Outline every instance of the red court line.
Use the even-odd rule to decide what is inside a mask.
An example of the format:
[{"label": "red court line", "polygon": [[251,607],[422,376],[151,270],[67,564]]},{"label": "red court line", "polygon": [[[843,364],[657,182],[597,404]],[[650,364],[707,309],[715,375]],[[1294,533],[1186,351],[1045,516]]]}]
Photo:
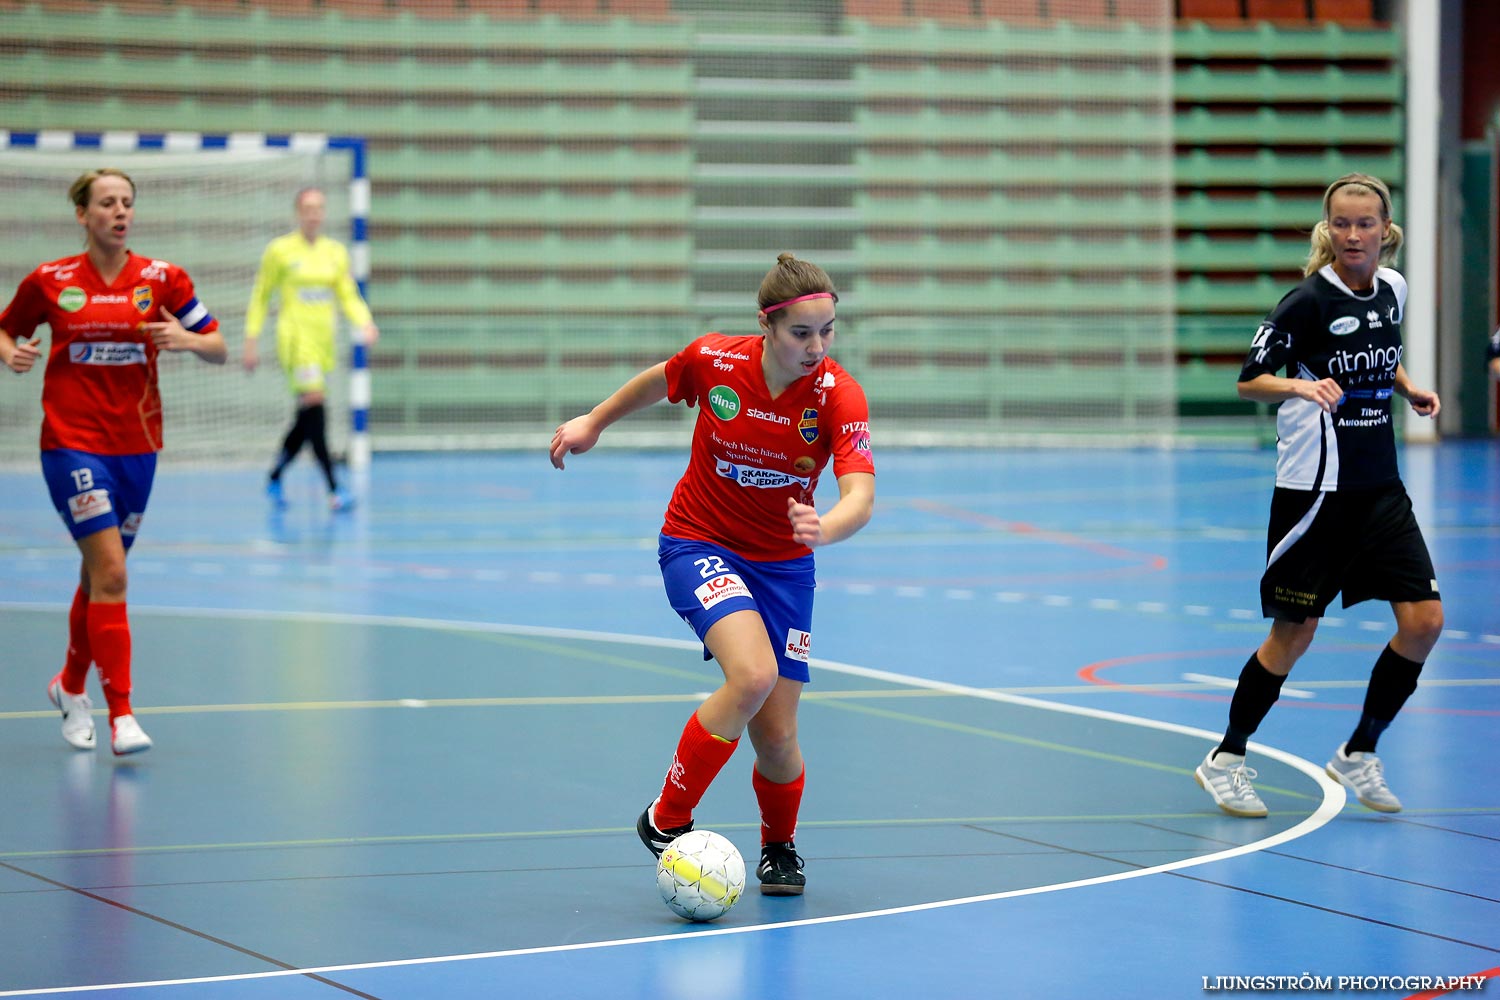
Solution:
[{"label": "red court line", "polygon": [[[1167,691],[1140,687],[1103,678],[1099,673],[1116,667],[1169,660],[1229,657],[1232,663],[1242,662],[1237,658],[1245,655],[1245,647],[1234,649],[1222,649],[1174,651],[1140,654],[1097,661],[1078,669],[1076,676],[1089,684],[1126,690],[1145,695],[1186,700],[1228,703],[1232,696],[1201,692]],[[1457,716],[1500,717],[1500,710],[1449,708],[1412,705],[1408,704],[1403,708],[1403,712]],[[1335,711],[1362,711],[1362,703],[1331,703],[1309,702],[1296,699],[1281,699],[1277,705],[1297,709]]]},{"label": "red court line", "polygon": [[1012,521],[930,500],[918,499],[911,502],[912,508],[1000,531],[1029,536],[1067,547],[1074,548],[1111,558],[1139,564],[1133,568],[1157,571],[1164,570],[1169,563],[1165,556],[1139,552],[1091,540],[1077,535],[1043,529],[1029,523]]},{"label": "red court line", "polygon": [[[1460,991],[1448,989],[1442,989],[1423,992],[1411,995],[1403,1000],[1434,1000],[1439,997],[1451,995]],[[1500,966],[1481,972],[1470,974],[1471,977],[1479,977],[1486,981],[1500,977]]]}]

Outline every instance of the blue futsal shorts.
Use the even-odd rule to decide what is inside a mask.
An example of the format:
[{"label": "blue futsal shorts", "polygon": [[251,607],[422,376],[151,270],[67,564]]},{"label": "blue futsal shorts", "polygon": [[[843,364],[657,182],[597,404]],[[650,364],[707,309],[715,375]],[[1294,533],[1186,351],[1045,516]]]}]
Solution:
[{"label": "blue futsal shorts", "polygon": [[[735,611],[752,610],[760,614],[778,661],[779,676],[805,683],[810,680],[809,666],[812,612],[815,587],[814,558],[811,554],[791,560],[764,562],[752,561],[716,544],[661,535],[659,539],[659,562],[670,604],[701,640],[716,622]],[[713,658],[705,646],[704,659]]]},{"label": "blue futsal shorts", "polygon": [[41,451],[42,470],[54,505],[75,540],[112,527],[118,528],[126,550],[132,545],[151,492],[157,464],[157,453],[129,455],[102,455],[67,449]]}]

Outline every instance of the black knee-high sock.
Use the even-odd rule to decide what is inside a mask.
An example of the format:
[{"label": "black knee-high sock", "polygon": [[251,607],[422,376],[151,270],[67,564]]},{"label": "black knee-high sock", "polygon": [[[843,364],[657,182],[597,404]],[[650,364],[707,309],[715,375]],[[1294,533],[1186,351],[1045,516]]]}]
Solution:
[{"label": "black knee-high sock", "polygon": [[1418,686],[1418,680],[1423,664],[1406,659],[1395,652],[1388,643],[1373,666],[1360,720],[1347,742],[1346,752],[1369,752],[1374,750],[1379,738]]},{"label": "black knee-high sock", "polygon": [[300,451],[307,439],[304,416],[305,410],[299,409],[283,442],[280,455],[270,474],[270,479],[274,481],[279,480],[283,472]]},{"label": "black knee-high sock", "polygon": [[307,422],[307,438],[313,449],[315,455],[324,474],[329,492],[334,492],[337,488],[333,467],[326,440],[326,419],[324,405],[320,403],[309,407],[304,410]]},{"label": "black knee-high sock", "polygon": [[1229,724],[1222,741],[1216,751],[1244,755],[1248,739],[1258,728],[1261,722],[1277,700],[1285,677],[1272,674],[1260,662],[1256,653],[1252,653],[1241,672],[1229,709]]}]

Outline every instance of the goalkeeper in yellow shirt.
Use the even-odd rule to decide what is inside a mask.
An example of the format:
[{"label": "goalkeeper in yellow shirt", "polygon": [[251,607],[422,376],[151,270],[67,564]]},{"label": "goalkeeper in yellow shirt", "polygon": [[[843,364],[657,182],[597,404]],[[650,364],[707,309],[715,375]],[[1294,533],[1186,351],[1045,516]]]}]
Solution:
[{"label": "goalkeeper in yellow shirt", "polygon": [[354,497],[338,488],[327,443],[325,402],[328,374],[336,365],[336,305],[352,324],[362,329],[366,345],[378,340],[378,330],[351,274],[348,253],[343,245],[319,233],[326,218],[326,197],[321,190],[306,187],[295,198],[298,230],[273,240],[265,249],[247,310],[243,365],[252,373],[260,362],[258,340],[274,297],[278,298],[276,333],[276,352],[296,401],[296,415],[269,476],[266,493],[277,508],[285,508],[281,475],[305,444],[310,444],[326,478],[331,511],[349,510]]}]

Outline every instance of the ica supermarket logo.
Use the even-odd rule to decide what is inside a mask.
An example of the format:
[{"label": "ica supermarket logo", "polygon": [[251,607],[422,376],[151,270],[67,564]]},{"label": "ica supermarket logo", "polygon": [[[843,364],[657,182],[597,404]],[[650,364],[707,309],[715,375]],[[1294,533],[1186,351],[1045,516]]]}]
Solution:
[{"label": "ica supermarket logo", "polygon": [[736,392],[728,386],[719,385],[711,389],[708,398],[712,411],[722,420],[728,421],[738,416],[741,408],[740,400]]}]

